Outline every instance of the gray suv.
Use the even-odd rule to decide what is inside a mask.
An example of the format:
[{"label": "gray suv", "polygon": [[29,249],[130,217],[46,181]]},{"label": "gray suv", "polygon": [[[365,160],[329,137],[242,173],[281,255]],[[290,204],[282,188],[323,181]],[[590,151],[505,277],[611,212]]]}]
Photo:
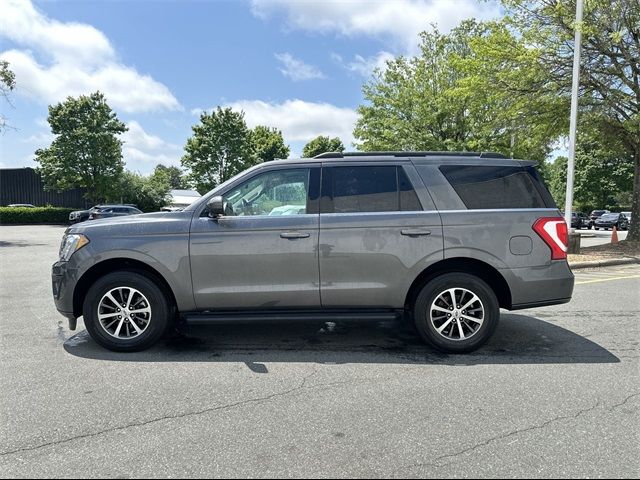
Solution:
[{"label": "gray suv", "polygon": [[88,222],[69,227],[64,235],[58,261],[53,266],[53,293],[57,309],[69,319],[72,330],[81,315],[93,340],[113,351],[137,351],[153,345],[177,322],[200,324],[245,320],[329,320],[410,318],[425,341],[444,352],[469,352],[486,343],[498,324],[500,308],[512,310],[569,302],[575,281],[566,260],[567,226],[531,162],[508,159],[494,153],[379,152],[375,153],[329,153],[310,159],[275,161],[256,166],[225,182],[182,211],[138,215]]}]

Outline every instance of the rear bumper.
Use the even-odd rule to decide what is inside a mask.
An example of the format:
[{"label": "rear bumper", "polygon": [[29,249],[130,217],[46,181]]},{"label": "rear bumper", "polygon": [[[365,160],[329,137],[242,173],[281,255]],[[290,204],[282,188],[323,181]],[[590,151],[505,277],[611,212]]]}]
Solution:
[{"label": "rear bumper", "polygon": [[567,303],[571,300],[574,286],[574,277],[566,260],[557,260],[545,266],[510,269],[501,271],[510,287],[511,293],[511,306],[512,310]]}]

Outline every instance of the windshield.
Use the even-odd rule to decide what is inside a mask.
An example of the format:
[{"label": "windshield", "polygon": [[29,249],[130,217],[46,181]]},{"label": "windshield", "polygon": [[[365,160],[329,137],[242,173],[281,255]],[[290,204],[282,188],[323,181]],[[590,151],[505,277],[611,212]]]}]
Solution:
[{"label": "windshield", "polygon": [[601,219],[606,220],[613,220],[617,219],[619,214],[615,214],[609,213],[610,214],[605,214],[601,216]]},{"label": "windshield", "polygon": [[603,210],[596,210],[592,212],[592,215],[595,215],[599,216],[604,214],[606,212]]}]

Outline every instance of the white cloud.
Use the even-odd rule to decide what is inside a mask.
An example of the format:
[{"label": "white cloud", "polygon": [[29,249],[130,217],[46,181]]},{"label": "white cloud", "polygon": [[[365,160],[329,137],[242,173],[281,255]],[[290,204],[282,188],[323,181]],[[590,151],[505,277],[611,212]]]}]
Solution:
[{"label": "white cloud", "polygon": [[338,136],[346,146],[353,142],[353,130],[357,117],[356,111],[349,108],[342,108],[326,103],[316,103],[296,100],[287,100],[282,103],[270,103],[258,100],[242,100],[234,102],[228,105],[235,110],[241,110],[245,112],[245,119],[249,127],[253,128],[257,125],[276,127],[282,131],[286,142],[308,141],[319,135],[330,136]]},{"label": "white cloud", "polygon": [[132,121],[127,124],[128,130],[119,137],[124,142],[123,149],[123,157],[128,169],[144,173],[148,173],[158,164],[179,166],[182,153],[182,147],[178,145],[170,143],[155,135],[147,133],[137,121]]},{"label": "white cloud", "polygon": [[324,74],[316,67],[305,63],[301,60],[294,57],[289,53],[282,53],[278,54],[275,54],[276,59],[282,63],[282,68],[278,68],[284,76],[289,78],[294,81],[300,81],[325,78]]},{"label": "white cloud", "polygon": [[118,61],[115,50],[104,34],[90,25],[58,21],[45,16],[35,8],[29,0],[1,0],[0,5],[0,38],[4,37],[20,47],[0,53],[0,58],[11,63],[10,67],[16,75],[17,92],[37,99],[46,103],[58,102],[70,95],[84,94],[99,90],[104,92],[113,108],[127,112],[132,112],[181,109],[180,104],[167,87],[147,75],[140,74],[137,70]]},{"label": "white cloud", "polygon": [[431,24],[436,24],[441,31],[448,31],[465,19],[471,18],[484,19],[496,18],[501,14],[498,2],[494,0],[485,1],[475,0],[396,0],[390,1],[340,0],[307,1],[285,0],[252,0],[252,13],[263,19],[284,14],[289,28],[324,34],[334,33],[346,36],[368,36],[389,40],[394,47],[412,53],[419,42],[418,34],[422,31],[429,29]]},{"label": "white cloud", "polygon": [[345,61],[343,57],[335,53],[331,53],[331,57],[344,68],[351,72],[356,73],[364,77],[369,77],[377,70],[384,71],[387,66],[387,61],[395,59],[395,57],[392,53],[385,51],[381,51],[376,55],[366,58],[360,55],[355,55],[354,60],[349,62]]}]

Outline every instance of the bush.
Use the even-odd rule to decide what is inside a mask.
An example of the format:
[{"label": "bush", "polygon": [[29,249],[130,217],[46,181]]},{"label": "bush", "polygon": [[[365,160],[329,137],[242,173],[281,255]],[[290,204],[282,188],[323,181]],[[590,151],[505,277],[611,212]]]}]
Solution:
[{"label": "bush", "polygon": [[38,207],[34,208],[18,207],[0,207],[0,224],[65,224],[69,223],[69,214],[77,209],[52,207]]}]

